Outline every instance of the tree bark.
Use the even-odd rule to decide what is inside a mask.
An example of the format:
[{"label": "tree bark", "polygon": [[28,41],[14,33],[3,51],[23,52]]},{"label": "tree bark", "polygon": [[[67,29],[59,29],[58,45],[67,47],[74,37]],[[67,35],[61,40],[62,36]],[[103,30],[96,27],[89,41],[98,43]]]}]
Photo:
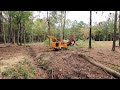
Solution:
[{"label": "tree bark", "polygon": [[4,46],[6,43],[6,38],[5,34],[4,23],[1,25],[3,25],[3,29],[4,41]]},{"label": "tree bark", "polygon": [[32,44],[34,39],[33,38],[33,33],[32,33],[31,38],[31,40]]},{"label": "tree bark", "polygon": [[99,42],[100,40],[100,33],[99,35]]},{"label": "tree bark", "polygon": [[20,21],[20,45],[22,45],[22,23]]},{"label": "tree bark", "polygon": [[64,40],[63,39],[62,31],[63,27],[63,22],[62,11],[61,12],[61,25],[60,36],[60,41]]},{"label": "tree bark", "polygon": [[66,11],[64,11],[64,19],[63,30],[63,41],[65,37],[64,32],[65,27],[66,15]]},{"label": "tree bark", "polygon": [[23,23],[23,25],[24,37],[23,36],[24,40],[24,46],[26,44],[26,40],[25,35],[26,31],[25,33],[25,25]]},{"label": "tree bark", "polygon": [[114,25],[114,29],[113,42],[112,51],[115,51],[115,48],[116,36],[117,24],[117,11],[115,11],[115,16]]},{"label": "tree bark", "polygon": [[120,46],[120,10],[119,12],[119,48]]},{"label": "tree bark", "polygon": [[36,41],[39,42],[39,36],[37,36]]},{"label": "tree bark", "polygon": [[0,31],[4,33],[3,34],[4,46],[6,43],[6,39],[4,26],[3,17],[2,10],[0,13]]},{"label": "tree bark", "polygon": [[29,35],[29,44],[31,41],[31,35]]},{"label": "tree bark", "polygon": [[11,22],[11,18],[12,18],[10,14],[9,17],[9,24],[8,28],[9,34],[9,43],[11,43],[12,30]]},{"label": "tree bark", "polygon": [[3,30],[2,29],[2,11],[0,11],[0,42],[4,43],[3,42],[1,37],[2,37]]},{"label": "tree bark", "polygon": [[[48,28],[48,35],[50,36],[50,21],[48,13],[48,10],[47,12],[47,16]],[[50,38],[49,39],[49,46],[50,44]],[[40,39],[40,41],[41,41],[41,40]]]},{"label": "tree bark", "polygon": [[19,46],[19,29],[20,31],[19,27],[20,29],[20,24],[18,22],[18,27],[17,38],[17,43]]},{"label": "tree bark", "polygon": [[13,27],[13,44],[15,44],[15,27]]},{"label": "tree bark", "polygon": [[90,25],[89,38],[89,48],[91,48],[91,33],[92,21],[92,11],[90,11]]},{"label": "tree bark", "polygon": [[2,11],[0,11],[0,33],[2,33]]}]

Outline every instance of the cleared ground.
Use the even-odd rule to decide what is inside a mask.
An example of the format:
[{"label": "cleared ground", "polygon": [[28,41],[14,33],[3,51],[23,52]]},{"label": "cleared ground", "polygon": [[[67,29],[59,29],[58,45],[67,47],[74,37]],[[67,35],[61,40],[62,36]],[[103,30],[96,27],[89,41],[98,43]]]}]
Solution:
[{"label": "cleared ground", "polygon": [[[120,50],[117,46],[115,53],[111,51],[112,46],[112,42],[102,41],[95,42],[95,40],[92,44],[93,49],[88,49],[87,46],[88,45],[86,41],[81,41],[83,42],[77,42],[78,46],[77,45],[70,47],[69,46],[69,50],[61,51],[52,51],[48,48],[51,48],[42,43],[37,43],[24,46],[15,46],[1,47],[4,45],[1,45],[0,52],[0,64],[1,78],[14,78],[16,74],[17,76],[16,78],[25,78],[21,75],[24,75],[25,72],[28,77],[26,78],[35,78],[48,79],[46,78],[55,79],[113,79],[114,77],[101,69],[88,62],[84,59],[81,57],[79,57],[77,53],[83,53],[93,58],[98,62],[103,64],[106,66],[118,71],[120,70],[119,66],[120,64]],[[20,64],[25,70],[18,70],[19,68],[18,66],[14,66]],[[7,73],[9,68],[9,72],[10,72],[11,68],[14,68],[15,70],[12,69],[14,73],[11,75],[11,73]],[[27,67],[31,67],[35,69],[34,72],[27,68]],[[24,65],[22,65],[19,63],[24,61],[26,61]],[[22,74],[18,74],[21,73],[22,71]],[[16,71],[17,73],[17,74],[15,73]],[[14,74],[14,77],[12,75]]]}]

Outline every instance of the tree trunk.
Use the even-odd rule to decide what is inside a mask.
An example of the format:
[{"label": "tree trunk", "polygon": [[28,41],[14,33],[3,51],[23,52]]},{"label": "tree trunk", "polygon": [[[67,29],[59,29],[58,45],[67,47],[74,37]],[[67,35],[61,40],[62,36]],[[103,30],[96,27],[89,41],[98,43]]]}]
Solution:
[{"label": "tree trunk", "polygon": [[45,40],[45,33],[44,35],[44,42]]},{"label": "tree trunk", "polygon": [[34,37],[33,34],[33,29],[34,21],[33,23],[34,16],[32,19],[32,29],[31,40],[32,44],[33,42]]},{"label": "tree trunk", "polygon": [[99,35],[99,42],[100,40],[100,33]]},{"label": "tree trunk", "polygon": [[9,34],[9,43],[11,43],[12,30],[11,25],[11,15],[9,15],[9,24],[8,28]]},{"label": "tree trunk", "polygon": [[66,11],[64,11],[64,18],[63,29],[63,41],[65,37],[64,32],[65,27],[66,15]]},{"label": "tree trunk", "polygon": [[3,20],[2,10],[0,13],[0,32],[3,32],[3,34],[4,46],[6,43],[5,32]]},{"label": "tree trunk", "polygon": [[14,44],[14,29],[13,31],[14,28],[12,24],[11,25],[11,34],[12,44]]},{"label": "tree trunk", "polygon": [[108,31],[106,34],[106,41],[108,41],[108,33],[107,35]]},{"label": "tree trunk", "polygon": [[63,27],[63,22],[62,11],[61,12],[61,25],[60,36],[60,41],[64,40],[63,39],[62,31]]},{"label": "tree trunk", "polygon": [[0,42],[3,42],[1,37],[2,37],[3,30],[2,29],[2,11],[0,11]]},{"label": "tree trunk", "polygon": [[22,45],[22,23],[20,21],[20,45]]},{"label": "tree trunk", "polygon": [[10,14],[10,23],[9,21],[10,27],[10,33],[11,31],[10,35],[10,39],[11,39],[10,41],[13,45],[14,41],[14,31],[13,30],[14,28],[12,24],[12,18]]},{"label": "tree trunk", "polygon": [[40,43],[41,41],[41,36],[40,38]]},{"label": "tree trunk", "polygon": [[116,36],[117,24],[117,11],[115,11],[115,16],[114,25],[114,29],[113,42],[112,51],[115,51],[115,48]]},{"label": "tree trunk", "polygon": [[20,31],[19,27],[20,29],[20,24],[18,22],[18,27],[17,38],[17,43],[19,46],[19,29]]},{"label": "tree trunk", "polygon": [[0,11],[0,33],[2,33],[2,11]]},{"label": "tree trunk", "polygon": [[[50,36],[50,21],[48,13],[48,12],[47,10],[47,15],[48,27],[48,35]],[[50,38],[49,39],[49,46],[50,44]],[[41,41],[41,40],[40,39],[40,41]]]},{"label": "tree trunk", "polygon": [[31,39],[32,44],[33,42],[33,34],[32,32]]},{"label": "tree trunk", "polygon": [[4,46],[6,43],[6,38],[5,34],[4,23],[3,24],[3,29],[4,41]]},{"label": "tree trunk", "polygon": [[36,43],[38,40],[38,36],[36,36]]},{"label": "tree trunk", "polygon": [[24,40],[24,46],[26,44],[26,40],[25,35],[26,31],[25,33],[25,25],[23,23],[23,25],[24,37],[23,36]]},{"label": "tree trunk", "polygon": [[120,46],[120,10],[119,12],[119,48]]},{"label": "tree trunk", "polygon": [[10,30],[9,32],[8,39],[8,43],[10,43]]},{"label": "tree trunk", "polygon": [[31,39],[32,44],[34,40],[33,34],[32,32]]},{"label": "tree trunk", "polygon": [[114,70],[107,67],[97,62],[92,58],[90,56],[86,56],[86,55],[80,53],[80,55],[78,52],[78,56],[82,57],[83,58],[92,64],[106,71],[110,74],[119,79],[120,79],[120,73],[116,71],[114,71]]},{"label": "tree trunk", "polygon": [[15,28],[13,26],[13,44],[15,44]]},{"label": "tree trunk", "polygon": [[37,42],[39,42],[39,36],[37,36]]},{"label": "tree trunk", "polygon": [[89,39],[89,48],[91,48],[91,33],[92,21],[92,11],[90,11],[90,26]]},{"label": "tree trunk", "polygon": [[29,35],[29,44],[31,41],[31,35]]}]

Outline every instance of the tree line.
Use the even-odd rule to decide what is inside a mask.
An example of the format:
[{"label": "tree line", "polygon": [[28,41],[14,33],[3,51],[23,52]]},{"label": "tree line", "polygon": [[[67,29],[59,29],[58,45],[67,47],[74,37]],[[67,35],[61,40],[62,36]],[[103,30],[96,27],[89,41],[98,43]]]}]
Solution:
[{"label": "tree line", "polygon": [[[119,24],[119,20],[115,20],[120,17],[117,16],[115,19],[116,14],[114,13],[109,13],[109,15],[107,17],[106,21],[103,21],[94,25],[92,25],[92,11],[90,11],[90,22],[91,23],[87,24],[82,21],[79,22],[75,20],[73,21],[72,21],[66,17],[69,12],[70,11],[43,11],[46,13],[44,17],[41,18],[41,15],[42,11],[37,11],[37,16],[34,15],[34,11],[0,11],[0,43],[5,43],[3,44],[10,43],[20,45],[27,43],[36,42],[42,42],[48,39],[47,36],[47,35],[51,35],[56,37],[58,39],[64,40],[69,39],[70,35],[73,33],[75,36],[75,40],[89,40],[89,45],[90,47],[91,40],[100,41],[113,41],[114,39],[114,33],[116,34],[115,40],[120,40],[119,34],[120,36],[120,31],[118,30],[120,26]],[[114,32],[114,29],[116,27],[116,32]],[[115,24],[116,26],[114,26]]]}]

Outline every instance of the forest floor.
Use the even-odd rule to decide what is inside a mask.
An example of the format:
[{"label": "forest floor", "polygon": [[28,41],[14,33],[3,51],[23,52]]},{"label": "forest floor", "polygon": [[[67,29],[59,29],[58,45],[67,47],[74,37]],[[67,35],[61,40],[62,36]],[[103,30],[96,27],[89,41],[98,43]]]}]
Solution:
[{"label": "forest floor", "polygon": [[92,50],[87,48],[88,47],[74,48],[74,46],[70,46],[69,50],[57,51],[52,51],[49,46],[44,45],[46,44],[40,43],[36,43],[24,46],[16,46],[18,45],[3,47],[4,45],[1,44],[0,49],[0,77],[1,79],[10,78],[15,78],[28,79],[32,78],[37,79],[37,78],[44,79],[116,79],[111,75],[107,73],[107,72],[96,66],[90,63],[86,60],[78,55],[78,53],[84,54],[91,57],[96,61],[106,66],[119,72],[120,72],[120,48],[118,47],[116,47],[116,51],[114,52],[111,51],[112,46],[112,42],[94,42]]}]

